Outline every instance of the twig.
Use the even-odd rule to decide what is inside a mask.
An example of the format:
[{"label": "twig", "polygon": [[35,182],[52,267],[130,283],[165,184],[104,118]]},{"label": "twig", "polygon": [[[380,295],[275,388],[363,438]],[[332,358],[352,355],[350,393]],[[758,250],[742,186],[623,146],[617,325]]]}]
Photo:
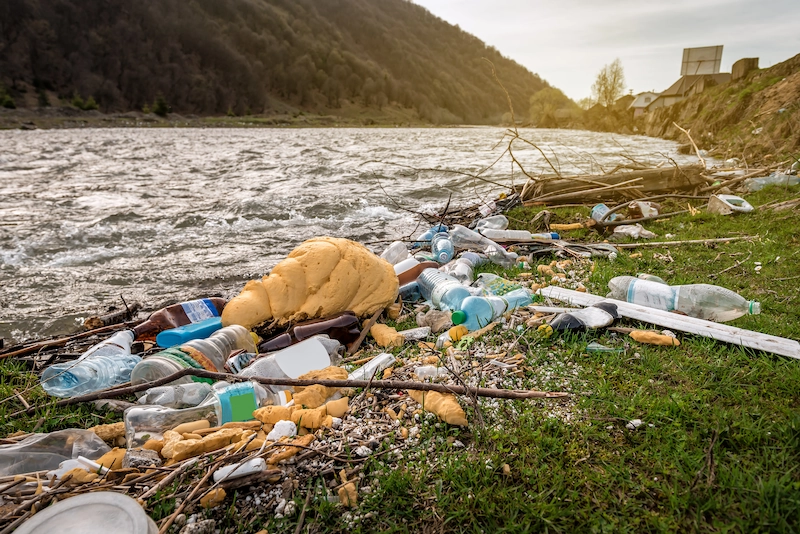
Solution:
[{"label": "twig", "polygon": [[313,491],[309,490],[306,497],[297,525],[295,529],[294,534],[300,534],[304,523],[307,508],[310,502],[312,492]]},{"label": "twig", "polygon": [[48,341],[38,342],[24,348],[13,350],[16,347],[9,347],[8,352],[0,353],[0,360],[13,357],[23,356],[44,349],[64,346],[71,341],[88,337],[100,333],[116,330],[135,325],[142,321],[128,321],[128,322],[112,325],[102,327],[77,334],[67,337]]},{"label": "twig", "polygon": [[745,259],[740,261],[737,260],[735,264],[717,273],[711,274],[708,277],[712,279],[741,265],[747,261],[752,255],[752,250]]},{"label": "twig", "polygon": [[706,162],[702,156],[701,157],[700,151],[695,142],[688,131],[678,125],[677,123],[673,122],[673,125],[687,136],[690,142],[695,150],[696,154],[700,161],[703,166],[704,170],[707,170],[707,166]]},{"label": "twig", "polygon": [[653,247],[679,245],[696,244],[704,244],[736,241],[743,240],[753,240],[758,238],[757,234],[756,236],[745,236],[725,238],[704,239],[679,241],[655,242],[618,243],[614,245],[617,248],[626,249],[630,249],[642,247]]},{"label": "twig", "polygon": [[159,534],[165,534],[176,518],[185,508],[189,502],[191,502],[202,487],[219,467],[223,462],[219,461],[211,467],[203,478],[197,483],[192,491],[189,495],[173,513],[165,521],[159,529]]},{"label": "twig", "polygon": [[364,326],[358,338],[347,347],[347,353],[351,355],[358,349],[363,342],[369,332],[369,330],[373,327],[384,310],[381,308],[373,314],[373,315],[369,320]]}]

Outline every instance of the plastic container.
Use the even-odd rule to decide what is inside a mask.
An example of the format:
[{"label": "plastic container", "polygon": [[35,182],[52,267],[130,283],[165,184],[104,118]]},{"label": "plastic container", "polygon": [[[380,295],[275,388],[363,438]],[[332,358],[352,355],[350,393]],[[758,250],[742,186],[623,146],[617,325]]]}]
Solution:
[{"label": "plastic container", "polygon": [[[241,325],[230,325],[216,332],[207,339],[196,339],[181,345],[180,350],[186,353],[208,370],[224,371],[225,362],[232,351],[240,349],[250,352],[256,352],[254,335]],[[213,368],[208,367],[210,362]]]},{"label": "plastic container", "polygon": [[425,261],[421,262],[414,258],[408,258],[408,259],[395,266],[395,273],[397,273],[399,285],[402,286],[417,280],[420,273],[429,268],[438,269],[439,265],[437,262],[431,261]]},{"label": "plastic container", "polygon": [[196,339],[203,339],[208,337],[222,328],[222,321],[220,317],[214,317],[197,322],[162,331],[156,337],[156,344],[161,347],[168,348]]},{"label": "plastic container", "polygon": [[50,534],[54,533],[73,534],[157,534],[159,530],[155,523],[145,512],[141,505],[135,500],[125,495],[109,491],[95,491],[87,494],[74,496],[56,503],[38,512],[15,530],[15,534]]},{"label": "plastic container", "polygon": [[[590,217],[596,221],[600,222],[605,214],[610,211],[609,207],[602,203],[601,203],[594,206],[591,211]],[[612,221],[617,218],[617,214],[612,214],[606,218],[606,221]]]},{"label": "plastic container", "polygon": [[476,222],[475,226],[475,230],[479,231],[483,229],[489,229],[504,230],[508,228],[509,222],[506,216],[500,214],[481,219]]},{"label": "plastic container", "polygon": [[447,263],[453,259],[455,252],[454,246],[448,234],[446,233],[436,233],[431,240],[431,251],[434,258],[438,263],[443,264]]},{"label": "plastic container", "polygon": [[134,367],[141,361],[141,357],[131,354],[131,345],[134,339],[134,332],[130,330],[118,332],[103,342],[92,347],[84,353],[75,361],[52,365],[46,368],[41,376],[41,385],[48,394],[59,397],[67,398],[104,389],[129,381]]},{"label": "plastic container", "polygon": [[[131,380],[132,386],[155,381],[185,369],[190,368],[202,369],[202,366],[186,354],[177,349],[168,349],[145,358],[135,366],[131,374]],[[185,376],[171,382],[170,385],[185,384],[189,384],[195,382],[213,383],[211,379],[189,376]]]},{"label": "plastic container", "polygon": [[455,246],[461,248],[472,248],[484,253],[488,256],[489,260],[504,267],[509,268],[513,266],[517,258],[517,254],[508,252],[495,242],[485,237],[480,234],[460,225],[455,225],[449,233],[452,241]]},{"label": "plastic container", "polygon": [[247,421],[253,419],[252,412],[259,407],[272,404],[277,405],[286,404],[290,397],[286,392],[272,393],[253,381],[233,384],[219,382],[214,385],[212,394],[203,404],[191,408],[175,409],[158,406],[137,406],[126,409],[123,415],[128,448],[140,447],[149,439],[161,439],[164,432],[184,423],[206,419],[212,427],[235,421]]},{"label": "plastic container", "polygon": [[143,396],[138,399],[139,404],[148,405],[158,405],[171,408],[179,409],[193,406],[197,406],[204,402],[213,391],[211,385],[207,383],[191,382],[193,383],[162,386],[151,388],[145,391]]},{"label": "plastic container", "polygon": [[380,372],[394,364],[396,360],[393,355],[386,353],[381,353],[366,364],[347,375],[349,380],[369,380],[375,377],[374,379],[380,379],[381,377]]},{"label": "plastic container", "polygon": [[[315,337],[298,343],[282,350],[257,358],[238,373],[242,376],[247,377],[278,378],[290,378],[294,379],[308,372],[326,368],[333,364],[329,352],[320,340]],[[265,385],[263,387],[272,392],[276,392],[289,389],[289,386]]]},{"label": "plastic container", "polygon": [[692,317],[719,322],[726,322],[748,314],[760,314],[760,302],[750,301],[728,289],[708,284],[698,284],[671,286],[655,282],[643,280],[629,276],[619,276],[609,281],[610,292],[607,297],[667,311],[678,311]]},{"label": "plastic container", "polygon": [[483,297],[473,296],[464,299],[461,306],[461,310],[452,313],[452,320],[455,325],[464,324],[470,332],[484,327],[510,310],[523,306],[529,305],[532,301],[531,293],[525,289],[517,289],[501,297],[497,296],[487,296]]},{"label": "plastic container", "polygon": [[411,256],[405,244],[399,241],[394,241],[380,256],[380,257],[393,265],[395,265]]},{"label": "plastic container", "polygon": [[166,307],[151,314],[148,320],[133,328],[137,339],[144,340],[155,340],[158,333],[162,331],[220,316],[226,304],[225,298],[207,298],[184,302]]},{"label": "plastic container", "polygon": [[426,269],[419,276],[417,280],[423,298],[432,302],[433,306],[441,310],[460,310],[461,302],[472,293],[454,277],[435,269]]}]

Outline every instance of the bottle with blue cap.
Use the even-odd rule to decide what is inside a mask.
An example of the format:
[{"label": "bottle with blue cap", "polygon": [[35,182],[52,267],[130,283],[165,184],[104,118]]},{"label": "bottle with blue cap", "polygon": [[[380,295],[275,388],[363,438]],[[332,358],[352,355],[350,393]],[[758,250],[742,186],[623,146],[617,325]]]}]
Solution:
[{"label": "bottle with blue cap", "polygon": [[470,290],[453,277],[436,269],[429,268],[422,271],[417,279],[417,281],[422,297],[427,300],[430,300],[435,307],[441,310],[456,310],[460,309],[461,303],[465,298],[471,295]]},{"label": "bottle with blue cap", "polygon": [[507,312],[517,308],[529,305],[532,301],[531,293],[526,288],[520,288],[501,296],[469,296],[462,301],[460,310],[453,312],[451,321],[456,325],[463,324],[470,331],[478,330],[486,326]]},{"label": "bottle with blue cap", "polygon": [[433,236],[431,242],[431,251],[435,261],[441,264],[445,264],[449,262],[453,259],[455,251],[453,243],[448,234],[444,232],[440,232]]},{"label": "bottle with blue cap", "polygon": [[448,227],[442,224],[438,224],[433,226],[429,229],[421,234],[417,236],[416,240],[412,244],[412,249],[423,247],[429,245],[432,239],[435,234],[445,232],[443,233],[448,233]]}]

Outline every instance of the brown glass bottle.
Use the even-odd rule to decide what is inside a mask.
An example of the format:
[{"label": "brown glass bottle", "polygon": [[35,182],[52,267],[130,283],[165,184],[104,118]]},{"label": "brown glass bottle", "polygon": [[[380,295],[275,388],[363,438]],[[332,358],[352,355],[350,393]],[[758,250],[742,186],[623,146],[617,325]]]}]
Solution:
[{"label": "brown glass bottle", "polygon": [[351,311],[347,311],[319,319],[311,320],[298,323],[287,332],[264,341],[258,347],[259,353],[266,353],[282,349],[316,335],[325,334],[341,343],[346,345],[356,340],[360,334],[358,317]]},{"label": "brown glass bottle", "polygon": [[215,297],[190,301],[172,305],[152,313],[146,321],[133,328],[137,340],[143,340],[154,341],[157,334],[163,331],[214,317],[219,317],[227,301],[222,298]]}]

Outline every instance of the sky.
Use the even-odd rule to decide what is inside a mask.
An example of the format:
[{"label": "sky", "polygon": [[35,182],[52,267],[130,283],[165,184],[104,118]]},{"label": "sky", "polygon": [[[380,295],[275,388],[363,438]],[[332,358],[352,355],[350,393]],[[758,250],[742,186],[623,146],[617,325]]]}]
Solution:
[{"label": "sky", "polygon": [[626,92],[663,91],[679,78],[684,48],[723,45],[721,72],[730,72],[733,62],[745,57],[758,57],[760,68],[770,67],[800,53],[800,0],[443,0],[412,0],[444,20],[479,38],[561,90],[574,100],[590,96],[592,85],[602,67],[619,58],[625,71]]}]

